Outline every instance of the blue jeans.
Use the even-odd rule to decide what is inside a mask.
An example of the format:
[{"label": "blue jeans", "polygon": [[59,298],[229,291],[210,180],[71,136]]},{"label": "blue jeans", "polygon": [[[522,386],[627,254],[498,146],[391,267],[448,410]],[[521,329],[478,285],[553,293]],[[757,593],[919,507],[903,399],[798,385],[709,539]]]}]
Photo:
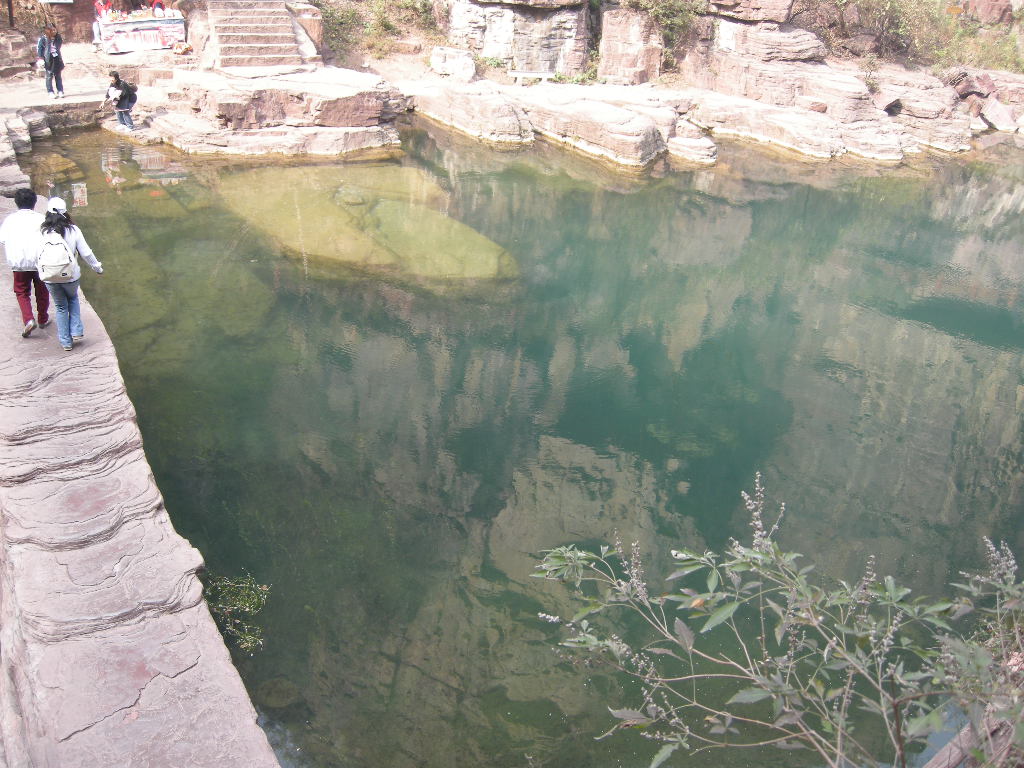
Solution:
[{"label": "blue jeans", "polygon": [[125,110],[119,109],[115,110],[119,123],[125,126],[130,130],[134,130],[134,124],[130,112],[130,108]]},{"label": "blue jeans", "polygon": [[84,336],[84,330],[81,317],[78,290],[80,280],[66,283],[45,283],[56,310],[55,322],[59,341],[62,347],[72,347],[72,336]]},{"label": "blue jeans", "polygon": [[47,93],[53,93],[53,86],[55,80],[56,88],[58,93],[63,93],[62,75],[60,70],[53,70],[55,71],[46,70],[45,75],[45,85]]}]

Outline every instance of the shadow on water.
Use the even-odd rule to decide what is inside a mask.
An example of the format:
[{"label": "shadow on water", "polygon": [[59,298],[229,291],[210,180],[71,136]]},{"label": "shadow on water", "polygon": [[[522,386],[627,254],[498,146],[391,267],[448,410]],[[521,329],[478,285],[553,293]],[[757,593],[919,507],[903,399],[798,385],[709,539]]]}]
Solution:
[{"label": "shadow on water", "polygon": [[925,324],[943,333],[981,345],[997,349],[1024,350],[1024,316],[1019,312],[1012,312],[1005,308],[956,299],[940,297],[932,297],[913,302],[896,313],[898,317]]},{"label": "shadow on water", "polygon": [[[662,163],[643,175],[622,175],[547,145],[501,154],[437,129],[413,127],[404,135],[405,152],[353,161],[279,162],[195,158],[90,132],[37,145],[30,160],[34,185],[77,200],[72,212],[107,268],[83,284],[115,343],[150,461],[175,525],[221,574],[249,570],[273,591],[262,620],[267,647],[237,664],[284,764],[322,768],[629,766],[648,763],[652,744],[639,737],[594,741],[610,725],[606,707],[630,704],[626,683],[600,669],[580,669],[554,653],[557,631],[535,615],[573,610],[564,589],[529,577],[540,551],[565,542],[637,542],[658,585],[672,546],[716,546],[747,533],[738,495],[760,469],[773,496],[787,501],[784,544],[818,559],[823,576],[856,577],[866,553],[878,555],[879,568],[928,593],[977,560],[982,533],[1024,544],[1019,512],[1024,483],[1018,391],[1024,376],[1020,337],[1022,213],[1014,167],[930,162],[883,171],[842,163],[803,165],[727,145],[715,170],[676,170]],[[686,765],[794,765],[792,756],[715,753]]]}]

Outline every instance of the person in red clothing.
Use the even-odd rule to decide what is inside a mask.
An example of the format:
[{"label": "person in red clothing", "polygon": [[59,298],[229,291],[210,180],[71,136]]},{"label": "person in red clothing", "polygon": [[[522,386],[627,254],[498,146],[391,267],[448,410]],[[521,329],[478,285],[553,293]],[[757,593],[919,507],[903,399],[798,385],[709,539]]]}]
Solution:
[{"label": "person in red clothing", "polygon": [[97,49],[101,44],[100,28],[100,24],[109,17],[109,15],[113,8],[112,0],[94,0],[95,19],[93,23],[93,44]]},{"label": "person in red clothing", "polygon": [[[0,242],[4,247],[7,262],[13,273],[13,286],[21,311],[23,324],[22,337],[27,337],[37,327],[44,327],[50,323],[49,313],[50,297],[37,272],[36,261],[41,240],[40,227],[44,220],[44,216],[34,210],[37,199],[36,193],[28,188],[21,188],[15,191],[14,200],[18,210],[7,217],[0,224]],[[39,323],[34,319],[31,298],[34,291]]]}]

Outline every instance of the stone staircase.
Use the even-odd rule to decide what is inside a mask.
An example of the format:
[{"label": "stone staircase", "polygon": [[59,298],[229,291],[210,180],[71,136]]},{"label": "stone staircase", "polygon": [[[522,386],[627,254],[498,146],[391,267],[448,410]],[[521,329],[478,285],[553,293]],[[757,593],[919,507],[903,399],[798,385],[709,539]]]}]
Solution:
[{"label": "stone staircase", "polygon": [[23,34],[13,29],[8,30],[0,29],[0,77],[7,77],[27,72],[35,58],[35,45]]},{"label": "stone staircase", "polygon": [[298,45],[291,17],[284,0],[207,0],[212,41],[217,47],[216,68],[297,66],[304,63]]}]

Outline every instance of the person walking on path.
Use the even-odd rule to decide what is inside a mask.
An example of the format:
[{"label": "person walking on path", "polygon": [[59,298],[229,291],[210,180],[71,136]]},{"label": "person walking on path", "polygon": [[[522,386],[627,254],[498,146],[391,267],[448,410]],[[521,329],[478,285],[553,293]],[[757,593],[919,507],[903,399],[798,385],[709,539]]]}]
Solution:
[{"label": "person walking on path", "polygon": [[65,351],[72,351],[74,341],[81,341],[84,337],[78,293],[81,272],[76,255],[81,255],[97,274],[103,274],[102,264],[96,258],[79,228],[73,223],[63,199],[55,197],[49,199],[44,220],[40,228],[44,241],[48,233],[56,233],[61,236],[69,251],[70,261],[67,282],[49,281],[43,273],[44,282],[56,308],[56,321],[58,340]]},{"label": "person walking on path", "polygon": [[[23,323],[22,337],[28,337],[36,327],[46,327],[50,321],[48,311],[51,297],[39,277],[36,268],[36,260],[41,240],[41,226],[45,217],[34,210],[37,199],[36,193],[29,188],[21,188],[15,191],[14,199],[18,210],[6,217],[0,225],[0,242],[4,246],[6,258],[13,274],[13,289],[20,307]],[[31,298],[34,289],[38,322],[33,315]]]},{"label": "person walking on path", "polygon": [[[37,58],[43,62],[45,73],[45,84],[47,92],[54,98],[64,98],[62,77],[61,73],[64,67],[64,63],[61,51],[62,43],[62,37],[56,30],[55,25],[47,24],[37,42]],[[56,85],[56,93],[52,86]]]},{"label": "person walking on path", "polygon": [[117,71],[110,71],[111,81],[104,102],[110,101],[114,106],[115,113],[120,124],[130,131],[134,131],[135,127],[131,115],[131,110],[134,106],[137,99],[135,86],[122,80]]}]

